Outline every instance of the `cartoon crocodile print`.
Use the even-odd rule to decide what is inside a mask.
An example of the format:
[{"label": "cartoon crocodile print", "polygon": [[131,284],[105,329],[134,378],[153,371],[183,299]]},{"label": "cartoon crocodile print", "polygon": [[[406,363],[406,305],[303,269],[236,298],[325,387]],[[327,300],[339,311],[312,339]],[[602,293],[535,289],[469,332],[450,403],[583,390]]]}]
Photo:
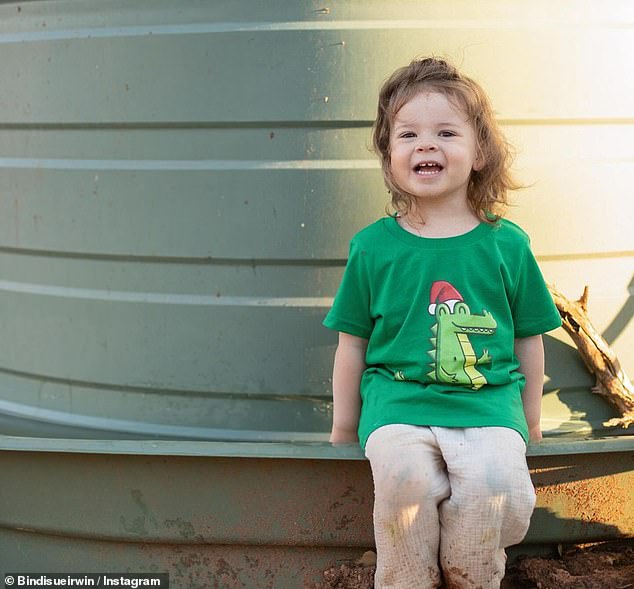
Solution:
[{"label": "cartoon crocodile print", "polygon": [[476,315],[472,314],[467,304],[462,301],[455,301],[453,305],[442,303],[434,305],[434,311],[436,322],[431,329],[434,336],[430,339],[434,348],[429,353],[433,359],[431,365],[433,370],[427,375],[438,382],[469,385],[473,390],[477,390],[487,383],[486,379],[475,367],[480,365],[491,363],[491,359],[486,348],[478,359],[468,335],[491,335],[495,333],[498,324],[490,313],[483,309],[483,315]]}]

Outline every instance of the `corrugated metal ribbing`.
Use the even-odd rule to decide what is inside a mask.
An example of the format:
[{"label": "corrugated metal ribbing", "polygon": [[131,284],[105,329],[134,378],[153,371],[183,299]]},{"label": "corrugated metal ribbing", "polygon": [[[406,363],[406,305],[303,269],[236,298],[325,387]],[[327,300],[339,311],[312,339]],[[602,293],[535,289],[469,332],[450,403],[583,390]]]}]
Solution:
[{"label": "corrugated metal ribbing", "polygon": [[[378,85],[393,69],[419,54],[449,55],[489,90],[503,123],[520,150],[517,168],[529,187],[518,197],[513,216],[530,232],[547,277],[574,296],[587,281],[593,289],[592,312],[633,373],[631,350],[632,205],[627,196],[633,177],[634,84],[625,61],[632,47],[632,15],[628,2],[609,2],[598,9],[572,2],[537,2],[525,7],[490,1],[467,6],[450,2],[420,10],[420,3],[208,2],[141,1],[3,3],[0,9],[0,380],[0,413],[4,433],[35,431],[72,435],[63,426],[77,426],[76,435],[135,435],[241,439],[324,438],[329,425],[330,373],[334,338],[320,324],[338,284],[350,235],[382,213],[386,198],[378,168],[368,147]],[[565,393],[588,383],[564,335],[548,341],[556,360],[549,370],[552,406],[581,416],[587,404],[579,394],[566,400]]]}]

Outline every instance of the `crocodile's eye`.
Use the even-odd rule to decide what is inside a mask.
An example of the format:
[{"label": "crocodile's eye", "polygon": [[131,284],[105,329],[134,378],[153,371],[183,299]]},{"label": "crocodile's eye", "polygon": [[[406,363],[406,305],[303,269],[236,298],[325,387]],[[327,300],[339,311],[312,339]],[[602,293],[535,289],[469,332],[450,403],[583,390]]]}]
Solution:
[{"label": "crocodile's eye", "polygon": [[436,311],[436,315],[439,316],[450,314],[450,310],[448,306],[444,303],[441,303],[437,305]]},{"label": "crocodile's eye", "polygon": [[462,302],[460,302],[456,304],[454,312],[458,314],[470,315],[470,310],[467,304]]}]

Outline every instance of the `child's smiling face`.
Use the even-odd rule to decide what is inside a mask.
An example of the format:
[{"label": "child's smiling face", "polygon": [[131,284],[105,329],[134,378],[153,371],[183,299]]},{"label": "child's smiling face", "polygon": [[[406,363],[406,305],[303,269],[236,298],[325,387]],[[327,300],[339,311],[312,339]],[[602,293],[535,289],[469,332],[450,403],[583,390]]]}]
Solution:
[{"label": "child's smiling face", "polygon": [[399,188],[420,199],[448,199],[467,202],[467,189],[472,171],[482,167],[478,157],[475,132],[465,113],[443,94],[430,91],[421,91],[404,104],[393,119],[390,137],[390,162],[393,179]]}]

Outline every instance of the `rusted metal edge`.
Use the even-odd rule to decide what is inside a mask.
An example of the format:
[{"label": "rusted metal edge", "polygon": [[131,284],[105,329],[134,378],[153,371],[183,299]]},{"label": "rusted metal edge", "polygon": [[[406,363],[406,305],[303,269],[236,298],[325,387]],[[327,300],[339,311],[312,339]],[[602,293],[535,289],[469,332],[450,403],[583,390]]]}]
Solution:
[{"label": "rusted metal edge", "polygon": [[[0,435],[0,451],[62,452],[100,454],[164,455],[173,456],[199,456],[245,458],[275,458],[361,460],[364,456],[360,448],[355,444],[333,446],[326,442],[248,442],[153,440],[128,440],[80,439],[28,437]],[[553,456],[575,454],[622,452],[634,452],[634,435],[623,435],[619,436],[594,438],[547,438],[539,444],[529,444],[527,452],[528,456]]]}]

